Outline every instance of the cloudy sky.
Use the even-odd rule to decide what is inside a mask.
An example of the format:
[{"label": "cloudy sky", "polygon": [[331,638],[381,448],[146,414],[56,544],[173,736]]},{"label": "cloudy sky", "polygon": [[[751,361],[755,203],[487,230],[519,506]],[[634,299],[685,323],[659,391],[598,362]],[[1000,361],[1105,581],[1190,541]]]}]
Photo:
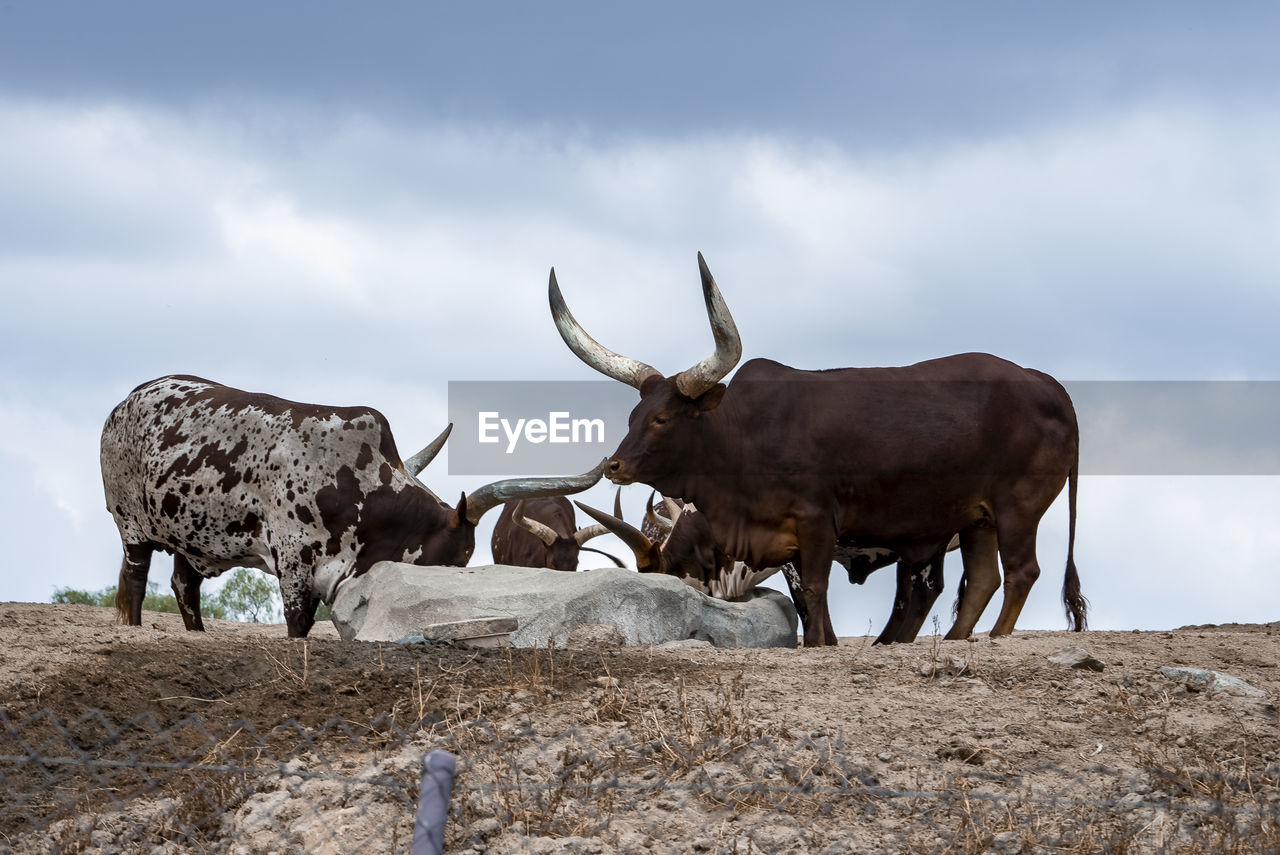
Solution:
[{"label": "cloudy sky", "polygon": [[[97,446],[105,414],[140,381],[186,372],[301,401],[375,406],[389,417],[402,449],[417,449],[444,427],[448,380],[595,379],[562,345],[546,312],[546,274],[553,264],[574,313],[606,345],[674,373],[710,351],[694,255],[703,251],[737,320],[746,352],[807,368],[900,364],[970,349],[993,352],[1068,381],[1280,381],[1280,55],[1273,49],[1280,11],[1274,4],[1234,4],[1230,16],[1197,3],[972,4],[678,3],[614,4],[88,3],[0,1],[0,543],[0,600],[47,601],[56,587],[100,588],[115,582],[121,546],[102,498]],[[1259,475],[1089,476],[1082,479],[1076,555],[1096,628],[1159,629],[1191,623],[1275,620],[1280,591],[1280,477],[1260,462]],[[1067,514],[1060,501],[1041,525],[1041,577],[1019,625],[1058,629]],[[887,571],[859,589],[832,577],[833,616],[840,634],[879,632],[893,587]],[[1236,436],[1240,421],[1201,405],[1146,426],[1146,448],[1177,448],[1179,422],[1193,420],[1223,448],[1276,449],[1273,437]],[[447,452],[425,478],[450,499],[487,479],[448,474]],[[480,527],[476,561],[486,560],[493,514]],[[635,514],[648,491],[633,486],[623,499]],[[160,557],[151,576],[166,587],[169,559]],[[587,500],[609,503],[603,484]]]}]

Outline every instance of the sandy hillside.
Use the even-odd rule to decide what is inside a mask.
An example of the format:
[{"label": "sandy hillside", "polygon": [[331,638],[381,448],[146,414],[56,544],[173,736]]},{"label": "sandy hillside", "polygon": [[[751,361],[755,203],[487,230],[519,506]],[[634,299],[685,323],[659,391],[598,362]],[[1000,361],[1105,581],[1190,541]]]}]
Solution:
[{"label": "sandy hillside", "polygon": [[[72,770],[5,760],[4,783],[16,795],[0,812],[0,838],[19,851],[407,852],[417,788],[417,758],[431,746],[450,749],[461,763],[447,840],[450,852],[503,852],[1262,851],[1279,846],[1280,744],[1275,700],[1280,692],[1280,640],[1273,625],[1191,627],[1169,632],[1027,632],[1005,639],[947,643],[927,635],[910,645],[875,647],[858,637],[826,650],[669,649],[476,651],[343,642],[324,624],[306,642],[286,639],[284,628],[211,621],[208,633],[186,633],[177,616],[146,614],[143,628],[119,627],[112,611],[95,607],[0,603],[0,708],[10,726],[1,755],[83,753]],[[192,773],[95,767],[105,757],[147,758],[165,733],[165,751],[224,770],[193,805]],[[1162,672],[1163,665],[1216,670],[1239,678],[1266,696],[1200,690]],[[1101,663],[1101,671],[1055,665],[1048,657],[1067,647],[1082,647]],[[373,768],[397,783],[335,785],[332,778],[364,782]],[[226,773],[231,766],[277,774]]]}]

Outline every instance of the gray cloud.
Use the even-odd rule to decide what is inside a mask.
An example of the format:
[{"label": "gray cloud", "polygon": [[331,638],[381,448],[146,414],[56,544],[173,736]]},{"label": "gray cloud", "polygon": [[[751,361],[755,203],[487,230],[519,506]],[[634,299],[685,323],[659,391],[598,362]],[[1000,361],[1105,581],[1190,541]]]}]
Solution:
[{"label": "gray cloud", "polygon": [[1191,2],[1072,5],[1069,9],[1000,1],[982,7],[747,3],[647,3],[643,15],[628,7],[548,5],[494,8],[484,5],[429,6],[398,0],[370,9],[337,1],[267,7],[237,0],[200,8],[146,0],[119,7],[50,0],[4,7],[0,38],[0,77],[12,89],[50,97],[135,98],[168,105],[262,97],[274,101],[308,101],[321,111],[363,109],[391,115],[479,124],[494,122],[599,128],[601,133],[732,133],[752,129],[828,136],[850,145],[894,146],[943,135],[975,138],[1163,94],[1215,99],[1271,95],[1279,64],[1271,38],[1280,14],[1272,3],[1245,2],[1230,16]]},{"label": "gray cloud", "polygon": [[[0,184],[0,280],[8,306],[0,319],[0,410],[7,426],[1,513],[12,566],[47,568],[45,575],[8,574],[0,598],[46,598],[53,583],[96,588],[115,580],[119,548],[101,500],[95,441],[106,412],[138,382],[179,371],[296,399],[379,407],[391,420],[402,448],[417,448],[445,424],[448,380],[596,379],[563,347],[547,315],[545,277],[553,264],[577,317],[608,346],[674,372],[703,357],[710,345],[693,254],[703,249],[743,332],[747,357],[765,355],[806,368],[901,363],[966,349],[989,350],[1071,380],[1274,380],[1277,266],[1272,247],[1280,216],[1276,122],[1235,107],[1164,103],[980,139],[940,139],[888,155],[787,135],[567,136],[513,126],[396,124],[359,111],[325,116],[268,101],[181,112],[120,102],[0,101]],[[1208,566],[1228,568],[1234,579],[1265,587],[1275,546],[1267,532],[1277,504],[1271,478],[1204,495],[1199,479],[1163,479],[1082,491],[1079,564],[1101,626],[1228,619],[1227,594],[1194,595]],[[1057,600],[1066,525],[1046,520],[1041,546],[1044,574],[1024,626],[1062,626]],[[888,599],[835,581],[841,633],[880,627]],[[450,500],[485,479],[449,476],[443,460],[428,470],[428,484]],[[625,497],[634,519],[644,498],[633,489]],[[587,500],[607,506],[612,494],[601,486]],[[482,527],[476,560],[486,558],[488,529]]]}]

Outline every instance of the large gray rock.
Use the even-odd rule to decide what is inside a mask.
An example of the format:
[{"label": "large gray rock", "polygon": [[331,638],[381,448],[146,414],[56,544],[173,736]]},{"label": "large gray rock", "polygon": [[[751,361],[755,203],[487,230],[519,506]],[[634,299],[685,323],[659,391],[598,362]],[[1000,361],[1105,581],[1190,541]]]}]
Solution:
[{"label": "large gray rock", "polygon": [[746,602],[727,602],[710,598],[673,577],[609,568],[574,573],[497,565],[472,567],[426,567],[384,561],[340,586],[331,609],[333,621],[343,639],[392,641],[421,633],[424,626],[486,616],[517,617],[518,627],[509,637],[515,647],[564,646],[576,627],[608,623],[616,626],[628,645],[657,644],[675,640],[702,639],[721,647],[796,647],[798,618],[790,599],[774,590],[758,589]]}]

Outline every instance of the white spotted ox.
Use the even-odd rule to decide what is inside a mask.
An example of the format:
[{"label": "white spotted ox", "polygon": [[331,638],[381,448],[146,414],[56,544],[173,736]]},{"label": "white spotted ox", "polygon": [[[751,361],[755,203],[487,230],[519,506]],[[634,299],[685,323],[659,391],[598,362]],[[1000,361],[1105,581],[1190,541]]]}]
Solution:
[{"label": "white spotted ox", "polygon": [[339,584],[385,559],[423,565],[465,565],[474,550],[475,525],[486,511],[506,501],[582,491],[600,479],[601,469],[573,478],[511,479],[484,486],[450,508],[415,477],[443,445],[449,431],[409,461],[401,462],[387,419],[373,408],[311,405],[239,390],[191,376],[167,376],[139,386],[107,417],[101,441],[101,462],[107,508],[114,516],[125,548],[116,602],[122,621],[139,626],[151,555],[157,549],[174,554],[173,587],[187,630],[202,630],[199,593],[200,583],[233,567],[255,567],[278,576],[289,636],[307,636],[319,601],[331,602]]}]

